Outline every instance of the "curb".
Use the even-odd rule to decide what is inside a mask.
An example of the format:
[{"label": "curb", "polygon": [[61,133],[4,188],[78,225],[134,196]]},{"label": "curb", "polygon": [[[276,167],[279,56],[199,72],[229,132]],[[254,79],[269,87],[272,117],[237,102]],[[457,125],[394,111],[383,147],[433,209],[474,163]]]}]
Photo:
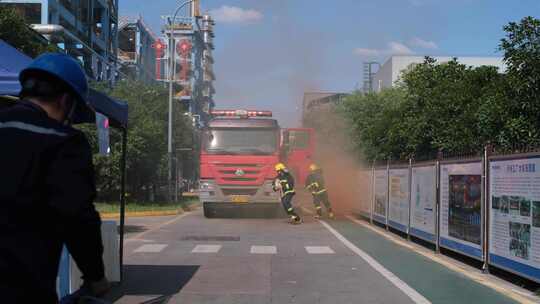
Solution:
[{"label": "curb", "polygon": [[[179,215],[184,213],[193,211],[199,208],[199,204],[196,203],[188,205],[185,209],[180,208],[176,210],[156,211],[150,211],[128,212],[125,213],[125,217],[147,217],[162,216]],[[103,219],[112,219],[121,217],[119,212],[109,213],[105,212],[100,212],[100,217]]]}]

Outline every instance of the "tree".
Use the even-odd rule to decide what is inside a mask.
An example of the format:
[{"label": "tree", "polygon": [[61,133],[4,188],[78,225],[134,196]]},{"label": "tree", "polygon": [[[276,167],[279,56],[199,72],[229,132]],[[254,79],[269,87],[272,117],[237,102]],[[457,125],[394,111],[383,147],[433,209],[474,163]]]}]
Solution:
[{"label": "tree", "polygon": [[508,136],[515,138],[514,142],[538,145],[540,142],[540,136],[539,132],[540,128],[540,20],[529,16],[524,18],[518,23],[512,22],[505,26],[506,37],[502,39],[499,47],[504,53],[504,59],[508,67],[507,72],[510,88],[509,93],[511,102],[508,109],[515,115],[506,124]]},{"label": "tree", "polygon": [[[167,91],[161,87],[154,85],[147,85],[133,81],[121,81],[113,88],[109,88],[103,84],[94,84],[94,87],[120,100],[127,101],[129,109],[128,139],[127,143],[128,157],[126,166],[127,172],[127,190],[131,199],[143,201],[148,200],[151,192],[161,183],[166,182],[168,165],[167,161]],[[98,191],[101,199],[111,199],[116,200],[118,196],[120,183],[120,175],[119,166],[121,146],[121,136],[119,132],[111,129],[111,154],[107,156],[95,155],[94,159],[96,170]],[[192,130],[191,123],[178,109],[175,113],[174,129],[175,133],[174,143],[177,147],[192,146]],[[85,126],[84,128],[96,152],[97,144],[95,126]]]},{"label": "tree", "polygon": [[58,49],[56,46],[48,44],[47,40],[31,29],[28,26],[24,18],[17,13],[14,9],[6,8],[0,8],[0,38],[27,55],[31,57],[35,57],[42,53],[50,51],[57,51]]}]

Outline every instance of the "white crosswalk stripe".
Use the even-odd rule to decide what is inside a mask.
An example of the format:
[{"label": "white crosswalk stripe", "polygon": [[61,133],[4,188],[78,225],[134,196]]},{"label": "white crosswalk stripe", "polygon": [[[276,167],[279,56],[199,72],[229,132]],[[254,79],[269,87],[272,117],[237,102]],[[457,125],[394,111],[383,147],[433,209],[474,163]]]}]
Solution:
[{"label": "white crosswalk stripe", "polygon": [[147,244],[143,245],[134,250],[135,253],[158,253],[160,252],[168,246],[167,244]]},{"label": "white crosswalk stripe", "polygon": [[277,247],[275,246],[251,246],[250,254],[276,254],[277,252]]},{"label": "white crosswalk stripe", "polygon": [[310,254],[333,254],[335,253],[334,250],[327,246],[305,246],[306,251]]},{"label": "white crosswalk stripe", "polygon": [[197,245],[192,251],[192,253],[218,253],[220,250],[222,246],[220,245]]}]

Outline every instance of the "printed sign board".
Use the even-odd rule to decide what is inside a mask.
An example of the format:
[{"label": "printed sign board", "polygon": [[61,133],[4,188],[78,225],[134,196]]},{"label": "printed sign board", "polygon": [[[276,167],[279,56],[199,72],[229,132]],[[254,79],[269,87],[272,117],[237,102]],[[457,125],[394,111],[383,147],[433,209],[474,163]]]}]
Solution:
[{"label": "printed sign board", "polygon": [[478,259],[483,260],[482,240],[482,199],[481,195],[482,191],[482,164],[479,160],[478,162],[455,164],[445,164],[441,165],[440,176],[440,246],[469,256]]},{"label": "printed sign board", "polygon": [[411,184],[411,225],[409,233],[414,236],[433,243],[437,242],[436,241],[436,166],[432,165],[433,166],[415,167],[412,168]]},{"label": "printed sign board", "polygon": [[374,175],[374,191],[373,214],[373,219],[378,222],[386,225],[387,212],[388,192],[388,177],[387,170],[375,170]]},{"label": "printed sign board", "polygon": [[489,164],[489,199],[490,221],[489,225],[490,253],[489,259],[491,264],[508,270],[540,282],[540,157],[509,160],[492,160]]},{"label": "printed sign board", "polygon": [[388,224],[392,227],[403,232],[408,233],[409,219],[409,169],[389,169],[389,185]]}]

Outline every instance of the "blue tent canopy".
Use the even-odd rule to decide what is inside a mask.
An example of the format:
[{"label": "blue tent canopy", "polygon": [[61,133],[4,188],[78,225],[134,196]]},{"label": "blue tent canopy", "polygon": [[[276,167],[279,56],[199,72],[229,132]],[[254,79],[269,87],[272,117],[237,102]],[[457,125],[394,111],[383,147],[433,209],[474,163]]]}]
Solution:
[{"label": "blue tent canopy", "polygon": [[[32,59],[19,51],[0,39],[0,96],[4,95],[17,96],[21,89],[18,77],[20,71],[30,64]],[[128,105],[124,102],[115,100],[104,94],[94,90],[90,90],[88,100],[94,110],[106,116],[110,119],[112,126],[119,127],[127,127],[128,115]],[[79,119],[77,123],[93,123],[95,119],[94,115],[88,115],[90,116]]]},{"label": "blue tent canopy", "polygon": [[18,94],[21,88],[18,78],[19,72],[25,67],[31,63],[32,59],[25,55],[2,40],[0,40],[0,95],[10,95],[14,96]]}]

